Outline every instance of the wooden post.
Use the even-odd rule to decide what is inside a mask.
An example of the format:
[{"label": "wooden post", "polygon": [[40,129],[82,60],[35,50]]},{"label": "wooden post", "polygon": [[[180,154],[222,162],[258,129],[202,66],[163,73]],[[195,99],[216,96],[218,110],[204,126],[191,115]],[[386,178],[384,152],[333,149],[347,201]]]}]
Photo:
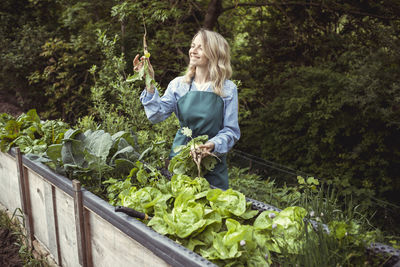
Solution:
[{"label": "wooden post", "polygon": [[58,221],[57,208],[56,195],[55,186],[53,185],[51,185],[52,199],[52,205],[54,217],[55,233],[56,240],[57,256],[57,264],[60,266],[62,266],[62,259],[61,254],[60,243]]},{"label": "wooden post", "polygon": [[84,216],[85,232],[86,250],[86,254],[87,266],[89,267],[93,267],[92,254],[91,239],[90,220],[90,210],[84,207],[83,216]]},{"label": "wooden post", "polygon": [[72,182],[73,188],[75,192],[74,197],[74,210],[75,216],[76,232],[77,238],[78,256],[79,262],[83,267],[87,267],[86,247],[85,234],[85,229],[83,213],[83,209],[82,196],[81,185],[79,181],[77,180],[73,180]]},{"label": "wooden post", "polygon": [[21,207],[24,217],[25,227],[27,239],[28,244],[29,248],[32,248],[32,242],[34,239],[33,230],[32,217],[30,201],[29,185],[28,174],[27,169],[23,165],[22,160],[22,156],[19,146],[16,149],[16,159],[18,175],[19,188],[21,201]]}]

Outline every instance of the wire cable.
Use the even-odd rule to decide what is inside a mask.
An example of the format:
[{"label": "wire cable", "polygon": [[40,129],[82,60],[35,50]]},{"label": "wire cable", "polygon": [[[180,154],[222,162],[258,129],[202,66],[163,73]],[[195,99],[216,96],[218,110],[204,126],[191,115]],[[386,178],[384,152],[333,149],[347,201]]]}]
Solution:
[{"label": "wire cable", "polygon": [[261,158],[233,148],[232,152],[236,155],[242,158],[266,167],[274,169],[291,175],[297,176],[300,174],[308,177],[312,176],[302,171],[296,170],[287,166],[267,160]]}]

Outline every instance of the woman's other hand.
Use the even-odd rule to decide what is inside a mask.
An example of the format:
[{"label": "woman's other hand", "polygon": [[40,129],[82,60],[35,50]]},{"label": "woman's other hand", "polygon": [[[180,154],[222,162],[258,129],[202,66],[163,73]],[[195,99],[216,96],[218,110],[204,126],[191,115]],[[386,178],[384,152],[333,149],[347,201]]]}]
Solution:
[{"label": "woman's other hand", "polygon": [[203,153],[202,154],[202,158],[203,158],[209,155],[213,152],[215,146],[213,142],[205,142],[207,143],[198,146],[198,148],[200,148]]}]

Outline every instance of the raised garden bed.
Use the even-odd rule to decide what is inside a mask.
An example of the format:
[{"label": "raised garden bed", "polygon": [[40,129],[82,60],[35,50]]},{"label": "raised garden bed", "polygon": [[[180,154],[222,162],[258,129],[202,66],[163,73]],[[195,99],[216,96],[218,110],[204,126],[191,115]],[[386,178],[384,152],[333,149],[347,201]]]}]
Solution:
[{"label": "raised garden bed", "polygon": [[[113,206],[80,186],[79,182],[71,180],[55,173],[46,166],[32,161],[19,153],[17,149],[13,149],[8,153],[0,153],[0,203],[11,211],[20,208],[24,211],[25,219],[25,225],[30,243],[36,239],[43,245],[59,266],[127,266],[134,262],[143,266],[215,266],[213,263],[164,236],[159,234],[140,221],[121,213],[116,213]],[[366,250],[371,253],[384,253],[392,255],[389,266],[396,266],[400,264],[400,252],[386,245],[374,243]],[[253,204],[253,208],[261,211],[266,210],[280,211],[277,208],[264,203],[249,199]]]}]

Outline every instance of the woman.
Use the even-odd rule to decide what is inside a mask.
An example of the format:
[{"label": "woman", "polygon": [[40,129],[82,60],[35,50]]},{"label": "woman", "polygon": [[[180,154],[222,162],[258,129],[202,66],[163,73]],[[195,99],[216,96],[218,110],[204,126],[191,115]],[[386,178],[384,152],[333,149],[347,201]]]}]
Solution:
[{"label": "woman", "polygon": [[[240,137],[240,131],[238,123],[238,95],[236,85],[230,79],[232,72],[230,61],[230,49],[226,40],[219,33],[202,29],[194,36],[189,53],[190,62],[185,76],[178,77],[171,81],[164,95],[160,97],[157,90],[153,86],[144,90],[140,97],[148,119],[153,123],[161,122],[170,116],[173,111],[179,120],[181,128],[186,127],[191,129],[194,137],[207,134],[210,140],[200,147],[202,150],[217,154],[221,160],[213,170],[205,175],[210,184],[223,189],[228,189],[228,172],[226,162],[226,154]],[[186,144],[187,139],[178,129],[173,144],[170,157],[175,155],[173,149],[177,146]],[[143,66],[144,60],[149,60],[143,56],[139,62],[139,54],[134,58],[134,70],[139,71]],[[149,62],[150,76],[154,77],[154,73]]]}]

